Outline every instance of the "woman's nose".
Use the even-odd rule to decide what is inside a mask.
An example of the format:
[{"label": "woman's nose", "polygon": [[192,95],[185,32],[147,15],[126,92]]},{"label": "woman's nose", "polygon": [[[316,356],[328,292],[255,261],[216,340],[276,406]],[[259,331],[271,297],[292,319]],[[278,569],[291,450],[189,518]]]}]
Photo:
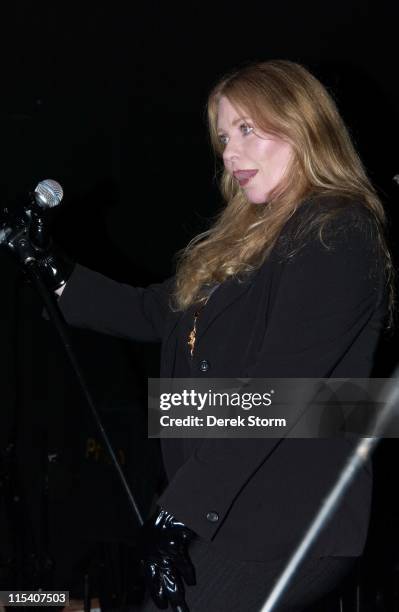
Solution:
[{"label": "woman's nose", "polygon": [[223,152],[223,159],[225,163],[231,162],[238,159],[239,157],[239,149],[235,140],[231,139],[230,139],[226,145]]}]

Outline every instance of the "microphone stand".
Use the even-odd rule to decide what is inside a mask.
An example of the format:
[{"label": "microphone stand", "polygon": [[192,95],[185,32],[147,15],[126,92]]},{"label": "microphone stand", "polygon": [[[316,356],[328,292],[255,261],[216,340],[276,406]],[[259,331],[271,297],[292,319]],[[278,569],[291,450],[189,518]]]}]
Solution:
[{"label": "microphone stand", "polygon": [[113,448],[100,417],[93,398],[85,380],[84,375],[76,357],[70,341],[68,329],[54,295],[47,288],[37,261],[37,255],[27,236],[26,228],[18,228],[16,232],[9,230],[3,242],[17,257],[24,270],[44,303],[45,308],[57,331],[65,351],[74,371],[101,438],[108,453],[113,467],[125,493],[136,520],[141,527],[144,521],[138,505]]},{"label": "microphone stand", "polygon": [[348,489],[360,470],[366,463],[380,441],[399,405],[399,368],[397,368],[391,379],[391,383],[385,385],[380,394],[379,402],[383,402],[383,408],[375,420],[367,437],[361,437],[354,449],[348,457],[341,471],[332,487],[292,555],[259,612],[272,612],[289,585],[294,575],[304,560],[306,555],[342,501]]}]

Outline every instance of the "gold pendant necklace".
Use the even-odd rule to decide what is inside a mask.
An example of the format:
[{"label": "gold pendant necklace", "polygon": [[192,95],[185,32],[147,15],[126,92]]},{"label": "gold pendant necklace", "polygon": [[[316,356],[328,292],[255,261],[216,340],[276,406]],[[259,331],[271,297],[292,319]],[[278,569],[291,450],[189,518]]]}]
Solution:
[{"label": "gold pendant necklace", "polygon": [[190,349],[190,354],[191,358],[193,358],[196,339],[197,331],[197,324],[201,313],[214,291],[218,288],[219,284],[215,284],[210,290],[206,298],[194,314],[194,318],[193,327],[189,333],[187,343]]},{"label": "gold pendant necklace", "polygon": [[188,339],[187,343],[190,349],[190,356],[193,357],[195,344],[196,340],[197,327],[197,323],[201,310],[199,310],[195,312],[194,316],[194,320],[193,327],[188,336]]}]

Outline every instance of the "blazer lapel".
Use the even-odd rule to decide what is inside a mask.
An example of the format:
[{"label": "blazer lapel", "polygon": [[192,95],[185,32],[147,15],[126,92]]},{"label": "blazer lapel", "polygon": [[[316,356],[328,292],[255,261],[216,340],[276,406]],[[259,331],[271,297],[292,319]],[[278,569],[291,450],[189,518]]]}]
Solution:
[{"label": "blazer lapel", "polygon": [[177,312],[171,312],[167,318],[165,325],[165,330],[163,338],[163,343],[166,344],[169,340],[172,333],[175,329],[178,323],[181,319],[183,315],[183,312],[179,311]]},{"label": "blazer lapel", "polygon": [[170,312],[165,323],[165,329],[162,343],[161,366],[160,376],[163,378],[169,378],[173,377],[176,355],[176,340],[177,342],[176,334],[172,335],[183,315],[183,312]]},{"label": "blazer lapel", "polygon": [[214,291],[204,309],[203,313],[201,313],[197,339],[201,338],[213,322],[232,304],[249,289],[253,281],[253,276],[252,276],[240,282],[235,279],[229,279],[222,284]]},{"label": "blazer lapel", "polygon": [[[254,279],[254,275],[240,282],[235,279],[229,279],[219,286],[211,296],[200,318],[197,341],[200,339],[214,321],[232,304],[249,289]],[[171,312],[169,315],[165,325],[165,332],[163,340],[162,376],[167,378],[173,376],[176,348],[175,342],[173,340],[176,336],[175,331],[178,324],[181,320],[183,316],[183,312]],[[195,308],[191,308],[194,320]],[[254,274],[256,276],[259,271]]]}]

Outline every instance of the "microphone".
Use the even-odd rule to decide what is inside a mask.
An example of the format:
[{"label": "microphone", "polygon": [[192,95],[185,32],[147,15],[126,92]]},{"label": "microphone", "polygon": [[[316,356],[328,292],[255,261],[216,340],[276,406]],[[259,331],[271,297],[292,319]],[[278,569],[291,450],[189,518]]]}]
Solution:
[{"label": "microphone", "polygon": [[26,247],[33,248],[39,251],[43,251],[50,246],[51,240],[47,230],[45,218],[47,210],[60,204],[63,196],[63,190],[57,181],[47,179],[42,181],[37,185],[33,194],[30,194],[30,201],[27,205],[10,208],[6,207],[0,210],[0,246],[7,246],[14,249],[18,241],[24,240]]},{"label": "microphone", "polygon": [[62,200],[63,196],[63,190],[61,186],[57,181],[51,179],[47,179],[38,183],[35,189],[34,195],[36,203],[40,208],[51,208],[59,205]]},{"label": "microphone", "polygon": [[31,206],[27,208],[26,212],[30,218],[29,235],[30,242],[34,248],[40,251],[45,251],[51,246],[51,239],[45,218],[45,214],[46,210],[57,206],[61,203],[63,196],[63,189],[59,183],[51,179],[47,179],[40,182],[36,187],[32,197],[32,202]]},{"label": "microphone", "polygon": [[30,203],[22,207],[14,208],[11,212],[7,207],[0,211],[0,246],[4,245],[10,249],[24,266],[36,264],[45,275],[45,284],[54,291],[65,283],[73,267],[73,262],[69,262],[64,256],[59,255],[57,259],[51,250],[52,242],[46,218],[46,211],[59,205],[63,197],[63,190],[59,183],[51,179],[47,179],[40,182],[36,187],[34,193],[30,193]]}]

